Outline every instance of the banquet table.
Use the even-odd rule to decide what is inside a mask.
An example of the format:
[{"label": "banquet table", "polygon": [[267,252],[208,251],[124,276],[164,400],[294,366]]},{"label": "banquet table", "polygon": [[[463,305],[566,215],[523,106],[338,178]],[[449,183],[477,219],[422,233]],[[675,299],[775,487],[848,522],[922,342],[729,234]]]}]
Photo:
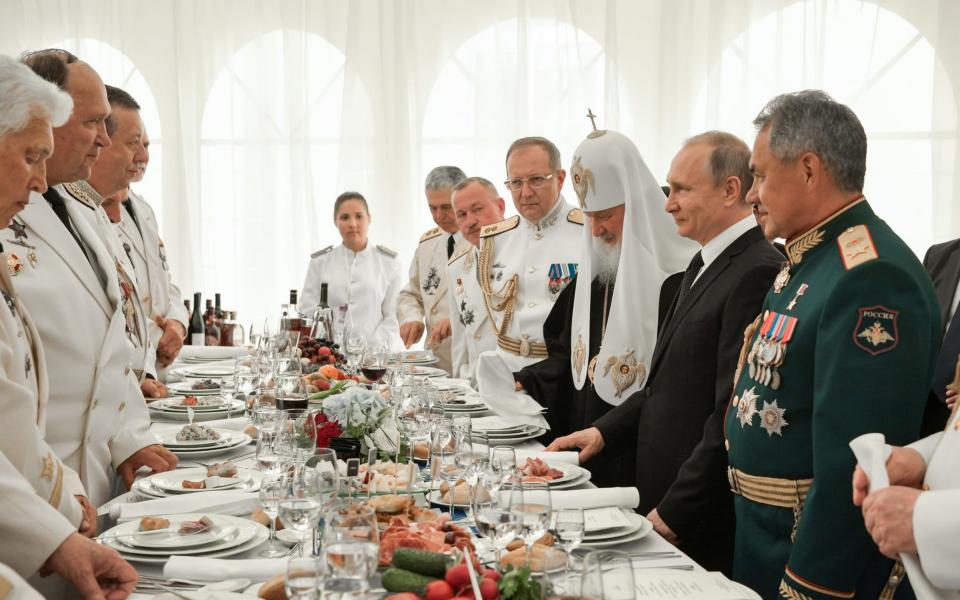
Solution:
[{"label": "banquet table", "polygon": [[[607,549],[619,550],[632,554],[645,554],[641,562],[633,563],[636,569],[665,567],[675,569],[698,571],[703,572],[702,568],[681,551],[667,541],[655,531],[651,531],[648,535],[638,540],[621,544]],[[232,450],[215,458],[204,458],[203,462],[231,459],[240,467],[256,469],[255,444],[250,444]],[[117,504],[136,502],[146,499],[133,490],[118,496],[97,510],[101,517],[101,531],[115,523],[109,518],[110,508]],[[242,429],[248,418],[244,416],[203,423],[236,430]],[[132,563],[140,574],[157,577],[163,575],[163,566],[155,564]],[[184,422],[155,420],[152,425],[152,431],[159,433],[182,427]],[[543,450],[543,445],[536,441],[531,440],[513,445],[519,451],[539,452]],[[256,558],[258,548],[236,555],[225,560]],[[178,468],[202,466],[195,461],[181,459]],[[571,489],[583,489],[596,488],[591,483],[587,482]],[[154,597],[146,593],[138,592],[130,598],[141,598]],[[651,555],[663,552],[673,553],[667,558],[660,558]]]}]

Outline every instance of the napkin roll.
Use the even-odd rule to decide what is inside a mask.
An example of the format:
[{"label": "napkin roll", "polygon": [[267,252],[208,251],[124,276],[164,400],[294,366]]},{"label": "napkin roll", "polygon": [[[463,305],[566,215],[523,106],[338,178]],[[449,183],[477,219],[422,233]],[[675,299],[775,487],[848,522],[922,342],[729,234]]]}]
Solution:
[{"label": "napkin roll", "polygon": [[542,407],[526,393],[517,393],[512,372],[501,357],[494,350],[480,353],[477,369],[478,390],[483,401],[495,414],[508,419],[515,424],[533,425],[549,430],[550,426],[542,414]]},{"label": "napkin roll", "polygon": [[516,450],[516,459],[521,465],[527,458],[540,459],[549,463],[562,463],[575,465],[579,465],[579,453],[575,451],[560,451],[556,452]]},{"label": "napkin roll", "polygon": [[[614,488],[599,488],[572,490],[558,490],[549,492],[552,510],[556,510],[572,508],[581,508],[585,509],[609,507],[617,507],[629,509],[635,509],[639,504],[639,493],[636,487],[616,487]],[[524,494],[524,503],[544,503],[546,499],[543,491],[531,491]],[[509,491],[501,491],[501,502],[509,500]]]},{"label": "napkin roll", "polygon": [[211,491],[206,492],[186,494],[134,503],[118,503],[110,506],[110,515],[114,520],[123,521],[149,516],[206,512],[242,516],[250,515],[259,504],[258,493],[231,491]]},{"label": "napkin roll", "polygon": [[288,558],[260,559],[241,559],[235,560],[172,555],[164,565],[163,574],[165,578],[217,582],[237,578],[244,578],[256,581],[265,581],[276,575],[284,573],[287,565]]}]

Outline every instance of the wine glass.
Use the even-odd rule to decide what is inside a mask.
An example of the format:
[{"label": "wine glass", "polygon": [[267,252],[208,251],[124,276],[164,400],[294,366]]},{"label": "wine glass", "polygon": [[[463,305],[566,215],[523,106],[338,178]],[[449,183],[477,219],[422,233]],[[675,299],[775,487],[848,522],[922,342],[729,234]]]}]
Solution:
[{"label": "wine glass", "polygon": [[284,585],[287,598],[291,600],[313,600],[317,598],[318,583],[322,576],[322,564],[320,560],[314,557],[293,557],[288,561]]},{"label": "wine glass", "polygon": [[258,404],[253,406],[251,413],[252,417],[252,424],[257,427],[258,433],[266,430],[275,432],[275,431],[283,416],[283,412],[271,406]]},{"label": "wine glass", "polygon": [[301,541],[300,556],[303,556],[303,546],[307,537],[316,527],[320,519],[322,508],[322,499],[316,471],[311,469],[300,469],[282,479],[278,507],[279,518],[285,527],[293,531]]},{"label": "wine glass", "polygon": [[325,513],[324,524],[325,529],[323,538],[325,547],[329,548],[339,543],[354,542],[364,545],[367,551],[368,565],[368,570],[373,573],[377,568],[379,557],[379,538],[377,518],[376,513],[373,508],[362,504],[352,504],[348,501],[342,501],[333,504]]},{"label": "wine glass", "polygon": [[258,494],[259,502],[263,511],[270,519],[270,535],[265,547],[258,556],[269,558],[276,558],[287,554],[286,548],[276,540],[276,521],[282,485],[281,479],[277,477],[263,477]]},{"label": "wine glass", "polygon": [[[339,487],[339,477],[337,456],[335,450],[328,448],[320,448],[306,461],[305,466],[313,469],[317,480],[317,486],[320,500],[324,509],[337,498]],[[313,544],[315,553],[319,555],[321,538],[315,530]]]},{"label": "wine glass", "polygon": [[366,338],[358,331],[351,327],[344,332],[344,350],[348,362],[348,366],[352,373],[356,373],[367,343]]},{"label": "wine glass", "polygon": [[372,344],[367,346],[363,349],[360,361],[360,369],[362,374],[375,385],[380,383],[386,373],[389,361],[387,348],[385,344]]},{"label": "wine glass", "polygon": [[283,468],[283,458],[280,452],[278,445],[280,441],[280,433],[275,429],[270,429],[262,428],[258,434],[256,449],[256,457],[259,470],[265,475],[269,477],[274,477],[279,475]]},{"label": "wine glass", "polygon": [[584,512],[582,508],[575,507],[557,510],[554,517],[554,533],[559,544],[565,552],[568,577],[572,574],[573,551],[582,543],[585,533]]},{"label": "wine glass", "polygon": [[299,466],[316,450],[317,436],[317,429],[316,420],[312,410],[301,408],[284,409],[284,420],[281,426],[281,435],[286,443],[290,444],[295,462]]},{"label": "wine glass", "polygon": [[548,485],[545,481],[527,481],[523,482],[515,481],[510,496],[510,508],[517,516],[520,521],[520,527],[519,536],[525,541],[528,559],[532,559],[532,545],[548,531],[552,512],[550,493]]},{"label": "wine glass", "polygon": [[235,373],[234,381],[235,383],[235,398],[242,398],[245,402],[249,409],[252,403],[252,399],[255,398],[255,391],[257,386],[258,374],[251,371],[240,371]]},{"label": "wine glass", "polygon": [[584,560],[583,572],[580,595],[584,598],[600,598],[604,600],[633,600],[635,596],[635,584],[633,576],[633,568],[629,555],[623,552],[611,550],[597,550],[587,554]]},{"label": "wine glass", "polygon": [[455,494],[456,483],[465,475],[466,470],[464,466],[465,459],[461,459],[461,446],[465,446],[467,451],[472,455],[472,449],[469,444],[468,438],[457,432],[450,426],[443,424],[434,427],[431,438],[431,466],[432,476],[446,482],[448,486],[447,496],[449,513],[452,519],[454,514]]},{"label": "wine glass", "polygon": [[497,565],[503,551],[519,534],[521,522],[519,517],[510,508],[512,489],[501,495],[499,491],[501,483],[499,476],[495,471],[485,471],[495,476],[488,478],[481,475],[473,494],[472,503],[473,519],[481,535],[489,541],[493,547]]},{"label": "wine glass", "polygon": [[[399,397],[394,409],[395,421],[400,432],[407,439],[409,451],[409,460],[413,461],[415,442],[422,437],[422,414],[426,407],[417,395],[404,393]],[[398,448],[395,462],[399,463],[399,448]]]}]

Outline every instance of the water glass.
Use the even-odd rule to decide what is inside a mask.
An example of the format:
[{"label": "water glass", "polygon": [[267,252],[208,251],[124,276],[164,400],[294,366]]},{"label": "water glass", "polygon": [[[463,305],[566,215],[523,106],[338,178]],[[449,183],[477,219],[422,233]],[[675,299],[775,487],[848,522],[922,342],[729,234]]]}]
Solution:
[{"label": "water glass", "polygon": [[520,521],[519,537],[523,538],[529,554],[534,543],[548,531],[552,514],[550,493],[548,484],[544,482],[525,482],[521,483],[518,481],[513,484],[510,496],[510,508],[517,516]]},{"label": "water glass", "polygon": [[342,541],[336,541],[324,547],[323,558],[325,575],[321,584],[324,598],[361,598],[369,588],[369,579],[372,574],[369,567],[369,560],[368,545],[362,542]]},{"label": "water glass", "polygon": [[496,446],[492,448],[490,458],[491,465],[500,470],[504,476],[511,475],[516,472],[516,453],[514,448],[510,446]]},{"label": "water glass", "polygon": [[317,599],[319,583],[322,578],[322,562],[315,557],[293,557],[288,561],[284,585],[287,598],[291,600],[312,600]]},{"label": "water glass", "polygon": [[316,528],[322,512],[322,498],[318,485],[316,473],[310,469],[302,469],[286,477],[282,481],[278,506],[278,512],[281,523],[296,534],[301,541],[300,556],[304,554],[303,545],[308,537]]},{"label": "water glass", "polygon": [[286,548],[276,540],[276,519],[278,515],[278,509],[282,483],[280,478],[268,477],[263,478],[258,494],[258,497],[261,508],[270,519],[270,536],[264,548],[258,555],[262,557],[273,558],[287,555]]},{"label": "water glass", "polygon": [[274,477],[279,475],[283,469],[283,457],[278,446],[280,441],[280,433],[274,429],[262,429],[259,431],[256,448],[256,457],[259,470],[267,477]]},{"label": "water glass", "polygon": [[626,553],[612,550],[597,550],[587,554],[584,560],[583,574],[580,595],[585,598],[595,598],[603,600],[635,600],[635,585],[633,575],[633,569],[630,557]]},{"label": "water glass", "polygon": [[375,511],[371,507],[361,504],[352,504],[347,501],[342,501],[333,504],[325,513],[323,538],[325,547],[329,547],[339,543],[354,542],[361,544],[366,548],[369,572],[374,572],[377,568],[379,557],[379,536],[377,519]]}]

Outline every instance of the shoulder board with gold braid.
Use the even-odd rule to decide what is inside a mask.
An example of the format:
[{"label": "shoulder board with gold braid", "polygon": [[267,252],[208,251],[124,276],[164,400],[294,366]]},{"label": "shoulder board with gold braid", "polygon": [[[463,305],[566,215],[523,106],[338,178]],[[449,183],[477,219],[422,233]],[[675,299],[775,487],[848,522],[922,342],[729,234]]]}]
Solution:
[{"label": "shoulder board with gold braid", "polygon": [[330,245],[326,247],[311,254],[311,258],[316,258],[332,251],[333,247],[334,246]]},{"label": "shoulder board with gold braid", "polygon": [[849,270],[859,265],[879,258],[879,254],[866,225],[861,224],[847,228],[837,239],[837,243],[845,269]]},{"label": "shoulder board with gold braid", "polygon": [[83,206],[90,209],[95,209],[99,205],[94,194],[96,194],[95,190],[92,190],[86,182],[77,182],[75,183],[64,183],[62,188],[67,192]]},{"label": "shoulder board with gold braid", "polygon": [[438,227],[434,227],[423,234],[418,242],[422,243],[430,239],[432,239],[442,234],[442,230]]},{"label": "shoulder board with gold braid", "polygon": [[579,208],[573,208],[568,212],[567,216],[567,220],[572,223],[583,225],[584,221],[584,216],[583,211]]},{"label": "shoulder board with gold braid", "polygon": [[397,256],[397,252],[385,246],[381,245],[377,245],[376,248],[381,252],[389,257],[394,258]]},{"label": "shoulder board with gold braid", "polygon": [[471,245],[459,252],[454,254],[448,261],[448,265],[451,265],[465,255],[476,249]]},{"label": "shoulder board with gold braid", "polygon": [[483,238],[488,237],[514,229],[518,226],[520,219],[520,215],[516,215],[508,219],[499,222],[484,226],[481,231],[480,236]]}]

